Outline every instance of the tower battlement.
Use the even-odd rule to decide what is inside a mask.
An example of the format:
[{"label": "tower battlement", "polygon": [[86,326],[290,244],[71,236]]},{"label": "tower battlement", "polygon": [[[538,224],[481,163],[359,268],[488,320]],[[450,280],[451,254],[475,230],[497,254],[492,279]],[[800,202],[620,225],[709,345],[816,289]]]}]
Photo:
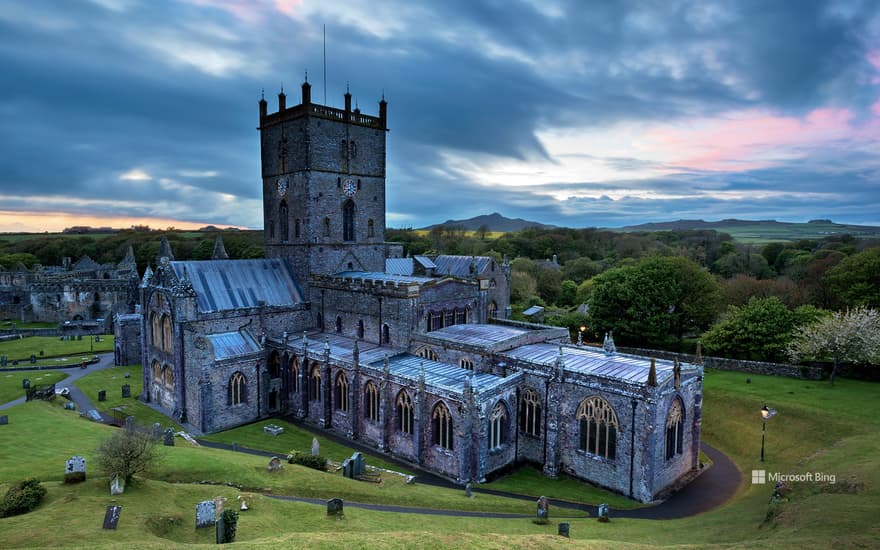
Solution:
[{"label": "tower battlement", "polygon": [[260,123],[259,130],[287,121],[307,117],[313,117],[356,125],[374,129],[387,130],[387,103],[383,98],[379,103],[379,116],[363,115],[358,108],[351,110],[351,93],[345,92],[345,109],[340,109],[311,102],[310,84],[306,81],[303,85],[302,103],[290,107],[286,107],[286,95],[283,91],[279,93],[279,110],[274,113],[268,113],[268,105],[264,97],[259,101]]}]

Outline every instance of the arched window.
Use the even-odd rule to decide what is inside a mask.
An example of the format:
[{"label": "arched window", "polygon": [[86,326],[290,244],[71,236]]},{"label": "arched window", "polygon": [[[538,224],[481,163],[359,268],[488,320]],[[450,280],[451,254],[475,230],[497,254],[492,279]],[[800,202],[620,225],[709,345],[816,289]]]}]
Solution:
[{"label": "arched window", "polygon": [[337,316],[336,321],[336,329],[335,329],[337,333],[341,333],[343,329],[342,319],[341,316]]},{"label": "arched window", "polygon": [[616,416],[610,404],[599,396],[583,400],[578,409],[576,417],[579,421],[580,427],[579,448],[589,453],[609,459],[614,459],[616,455],[616,438],[618,427]]},{"label": "arched window", "polygon": [[340,372],[336,375],[334,400],[336,409],[347,413],[349,409],[349,400],[348,383],[344,373]]},{"label": "arched window", "polygon": [[173,372],[171,367],[166,365],[162,368],[163,376],[163,383],[168,389],[172,389],[174,384],[174,379]]},{"label": "arched window", "polygon": [[520,401],[519,422],[520,430],[529,435],[540,436],[542,410],[540,397],[537,392],[529,388],[523,391]]},{"label": "arched window", "polygon": [[297,239],[301,238],[301,223],[300,219],[295,219],[294,230],[294,235]]},{"label": "arched window", "polygon": [[438,354],[434,350],[428,347],[423,347],[416,352],[418,356],[423,358],[435,361],[439,361]]},{"label": "arched window", "polygon": [[151,334],[151,342],[154,347],[161,348],[161,327],[159,317],[156,312],[151,312],[150,316]]},{"label": "arched window", "polygon": [[375,236],[374,220],[373,219],[369,219],[367,224],[368,230],[368,234],[367,236],[371,238]]},{"label": "arched window", "polygon": [[444,449],[453,450],[453,423],[451,413],[444,403],[440,402],[434,408],[432,414],[432,443]]},{"label": "arched window", "polygon": [[317,364],[313,364],[311,371],[309,390],[309,401],[321,402],[321,375],[319,366]]},{"label": "arched window", "polygon": [[154,360],[151,366],[152,374],[153,381],[157,383],[162,383],[162,370],[159,362]]},{"label": "arched window", "polygon": [[343,241],[355,241],[355,206],[353,201],[350,199],[343,204]]},{"label": "arched window", "polygon": [[289,230],[288,207],[286,200],[282,200],[279,207],[279,227],[280,239],[284,242],[288,241],[289,237]]},{"label": "arched window", "polygon": [[379,393],[378,388],[373,381],[367,381],[364,392],[364,417],[369,420],[374,421],[378,421],[379,417]]},{"label": "arched window", "polygon": [[172,326],[171,321],[169,316],[163,314],[162,321],[162,346],[161,346],[164,351],[173,351],[172,330]]},{"label": "arched window", "polygon": [[387,345],[391,345],[390,328],[386,322],[382,327],[382,344]]},{"label": "arched window", "polygon": [[683,452],[684,409],[680,398],[676,397],[673,401],[669,411],[666,423],[666,460],[670,460],[675,456]]},{"label": "arched window", "polygon": [[228,389],[228,405],[234,406],[247,402],[246,389],[246,380],[244,376],[241,372],[236,372],[229,378]]},{"label": "arched window", "polygon": [[270,378],[280,378],[280,374],[281,360],[279,355],[277,351],[272,351],[269,357],[268,364],[268,372]]},{"label": "arched window", "polygon": [[498,307],[496,302],[494,301],[493,301],[489,303],[488,308],[488,317],[491,318],[496,318],[497,316],[497,311]]},{"label": "arched window", "polygon": [[329,217],[325,217],[323,221],[323,234],[326,238],[330,236],[330,221]]},{"label": "arched window", "polygon": [[467,370],[472,371],[474,370],[474,364],[472,360],[466,358],[462,358],[460,361],[460,367]]},{"label": "arched window", "polygon": [[299,389],[299,362],[297,357],[293,356],[289,363],[290,389],[291,393],[298,393]]},{"label": "arched window", "polygon": [[508,418],[507,409],[504,403],[499,401],[495,406],[490,417],[489,434],[489,449],[495,449],[500,447],[507,442],[508,430]]},{"label": "arched window", "polygon": [[362,320],[358,320],[357,336],[359,339],[363,339],[365,330],[364,325],[364,321]]},{"label": "arched window", "polygon": [[406,391],[402,390],[398,395],[396,402],[397,422],[397,427],[399,431],[408,434],[413,434],[414,412],[413,405],[410,397]]}]

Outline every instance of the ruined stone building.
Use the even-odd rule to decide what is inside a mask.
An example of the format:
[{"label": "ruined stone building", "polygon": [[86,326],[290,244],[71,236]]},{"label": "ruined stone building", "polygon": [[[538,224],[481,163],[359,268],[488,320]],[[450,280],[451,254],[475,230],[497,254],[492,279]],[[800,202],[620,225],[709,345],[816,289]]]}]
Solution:
[{"label": "ruined stone building", "polygon": [[138,274],[133,250],[129,247],[126,256],[118,263],[99,264],[85,255],[75,262],[71,262],[71,258],[65,258],[61,266],[42,266],[38,264],[29,270],[20,264],[8,270],[0,266],[0,318],[24,322],[40,321],[47,322],[57,322],[106,319],[110,320],[114,314],[133,310],[135,304],[131,301],[136,295]]},{"label": "ruined stone building", "polygon": [[[141,313],[121,319],[129,326],[139,324],[145,398],[200,432],[214,432],[277,415],[288,415],[363,443],[459,482],[477,482],[520,462],[538,463],[549,476],[565,472],[643,501],[652,501],[698,468],[703,370],[700,365],[680,365],[617,353],[609,337],[604,350],[571,345],[566,329],[509,321],[509,263],[492,257],[433,256],[403,257],[401,246],[385,242],[387,103],[382,99],[377,117],[353,110],[349,93],[342,109],[312,103],[309,83],[304,83],[301,104],[289,107],[282,92],[277,113],[269,113],[265,99],[259,102],[266,260],[227,260],[219,239],[213,261],[176,261],[166,241],[159,253],[156,270],[145,273],[141,285]],[[116,336],[126,346],[123,329]]]}]

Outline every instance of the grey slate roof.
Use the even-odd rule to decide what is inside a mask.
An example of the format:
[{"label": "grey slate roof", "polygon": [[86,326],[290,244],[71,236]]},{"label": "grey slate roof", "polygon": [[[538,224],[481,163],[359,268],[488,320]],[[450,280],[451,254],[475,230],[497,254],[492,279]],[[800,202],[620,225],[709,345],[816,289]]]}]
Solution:
[{"label": "grey slate roof", "polygon": [[222,333],[206,335],[213,347],[215,360],[219,360],[255,352],[260,349],[256,341],[246,331],[237,331]]},{"label": "grey slate roof", "polygon": [[339,277],[397,283],[404,284],[424,284],[432,281],[433,279],[429,277],[422,277],[401,275],[397,275],[389,273],[357,271],[343,271],[334,276]]},{"label": "grey slate roof", "polygon": [[[476,373],[453,365],[430,360],[406,352],[389,358],[390,370],[393,375],[400,376],[417,384],[419,378],[420,370],[424,365],[426,385],[459,393],[463,392],[465,385],[465,380],[470,377],[473,388],[479,392],[490,390],[503,383],[517,378],[520,374],[513,375],[506,378],[486,373]],[[381,360],[369,365],[375,368],[383,368],[384,362]]]},{"label": "grey slate roof", "polygon": [[428,336],[444,339],[464,344],[480,346],[491,346],[521,335],[529,331],[518,328],[492,324],[460,324],[447,327],[428,333]]},{"label": "grey slate roof", "polygon": [[[334,333],[311,332],[306,335],[309,356],[313,358],[318,357],[323,357],[324,350],[326,342],[330,344],[330,354],[332,358],[351,362],[353,355],[354,339]],[[401,353],[402,349],[383,346],[358,340],[359,356],[359,363],[364,365],[383,360],[385,355],[395,355]],[[292,347],[296,353],[301,353],[302,347],[302,335],[289,335],[288,345]]]},{"label": "grey slate roof", "polygon": [[420,264],[423,268],[428,269],[434,269],[438,266],[429,258],[430,257],[417,255],[418,256],[414,256],[414,260]]},{"label": "grey slate roof", "polygon": [[[650,358],[619,354],[606,355],[600,348],[568,346],[562,346],[565,371],[593,375],[600,377],[622,380],[631,383],[646,384],[650,367]],[[521,346],[502,354],[509,357],[544,365],[554,365],[559,352],[559,345],[540,343]],[[657,384],[662,384],[673,376],[673,364],[669,361],[656,359]]]},{"label": "grey slate roof", "polygon": [[535,305],[530,307],[521,313],[525,316],[530,316],[543,312],[545,308],[544,307]]},{"label": "grey slate roof", "polygon": [[[450,275],[460,277],[470,277],[477,274],[481,274],[487,271],[493,259],[485,256],[469,256],[439,255],[433,260],[436,265],[435,275]],[[470,269],[472,260],[474,261],[476,268],[476,273],[471,273]]]},{"label": "grey slate roof", "polygon": [[409,276],[413,274],[413,258],[386,258],[385,263],[385,270],[388,274]]},{"label": "grey slate roof", "polygon": [[261,299],[268,305],[280,306],[297,304],[303,301],[302,293],[285,260],[275,259],[189,261],[175,261],[170,263],[178,279],[188,278],[197,294],[198,309],[202,312],[213,312],[245,307],[255,307]]}]

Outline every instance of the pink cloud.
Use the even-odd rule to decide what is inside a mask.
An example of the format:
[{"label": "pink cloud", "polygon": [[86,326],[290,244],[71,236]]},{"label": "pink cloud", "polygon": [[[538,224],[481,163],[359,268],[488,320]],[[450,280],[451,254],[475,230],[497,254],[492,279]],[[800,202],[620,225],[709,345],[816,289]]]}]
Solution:
[{"label": "pink cloud", "polygon": [[251,24],[257,24],[279,12],[291,17],[296,15],[305,0],[187,0],[195,5],[224,10],[243,22]]}]

